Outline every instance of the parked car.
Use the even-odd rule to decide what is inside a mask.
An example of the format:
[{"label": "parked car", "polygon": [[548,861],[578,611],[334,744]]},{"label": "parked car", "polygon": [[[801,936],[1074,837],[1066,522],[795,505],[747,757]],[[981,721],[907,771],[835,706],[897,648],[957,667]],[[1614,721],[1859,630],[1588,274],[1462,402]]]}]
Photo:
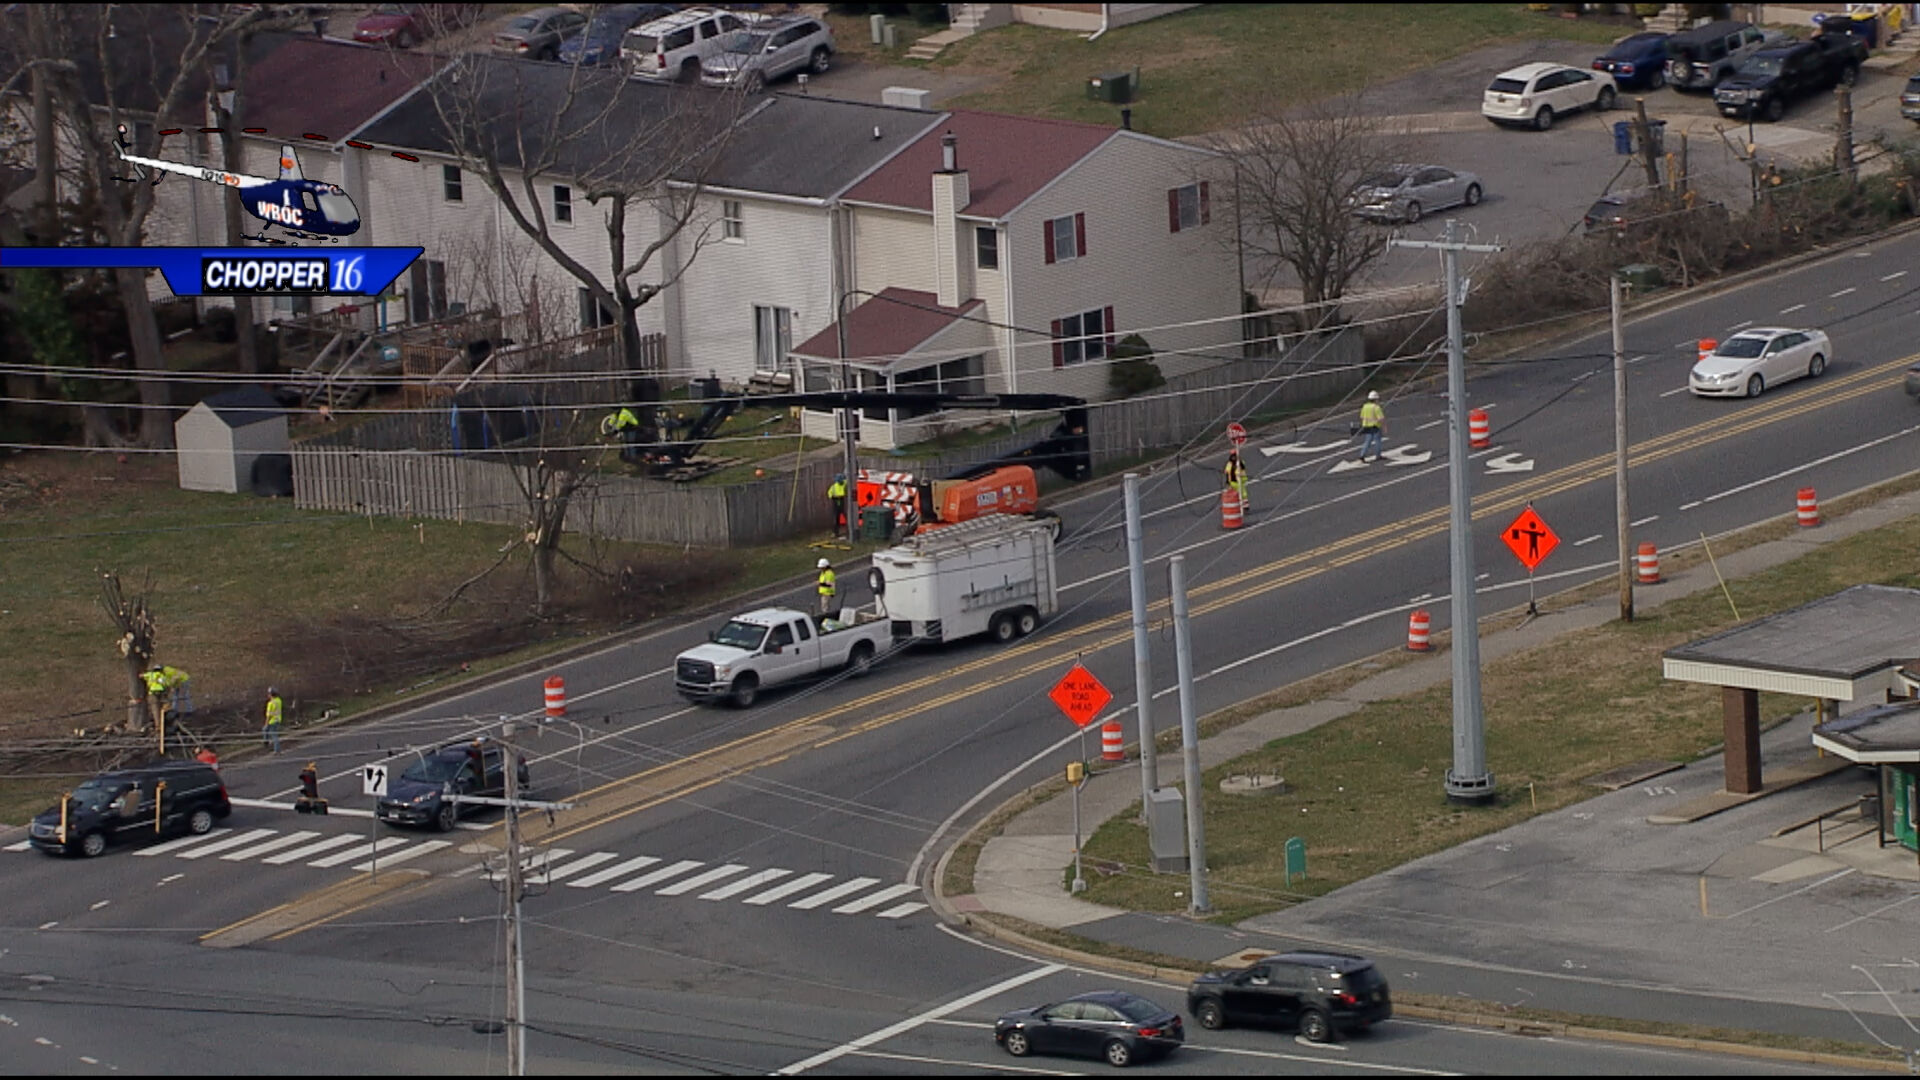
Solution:
[{"label": "parked car", "polygon": [[831,30],[824,21],[811,16],[765,20],[748,31],[738,31],[728,36],[721,50],[703,61],[701,79],[706,85],[743,87],[749,93],[759,92],[769,82],[803,70],[821,74],[829,70],[835,45]]},{"label": "parked car", "polygon": [[1664,215],[1680,213],[1695,213],[1711,215],[1724,222],[1729,216],[1726,206],[1720,202],[1684,196],[1676,205],[1655,194],[1630,195],[1615,193],[1601,196],[1583,215],[1583,233],[1588,236],[1605,235],[1626,236],[1637,226]]},{"label": "parked car", "polygon": [[1170,1053],[1184,1043],[1184,1026],[1179,1014],[1145,998],[1121,991],[1094,991],[1054,1004],[1009,1012],[996,1019],[994,1040],[1011,1055],[1021,1057],[1036,1053],[1099,1057],[1116,1067]]},{"label": "parked car", "polygon": [[1592,72],[1557,63],[1537,62],[1509,70],[1496,77],[1483,95],[1482,114],[1497,124],[1522,124],[1543,131],[1551,128],[1557,116],[1587,108],[1605,111],[1613,108],[1617,94],[1612,76],[1604,72]]},{"label": "parked car", "polygon": [[1475,206],[1483,197],[1483,188],[1478,175],[1437,166],[1413,164],[1395,164],[1362,179],[1349,199],[1351,213],[1370,219],[1417,223],[1425,213],[1460,205]]},{"label": "parked car", "polygon": [[1900,112],[1903,117],[1920,123],[1920,74],[1909,76],[1900,98]]},{"label": "parked car", "polygon": [[1196,979],[1188,990],[1188,1011],[1202,1027],[1212,1030],[1235,1024],[1268,1025],[1294,1029],[1310,1041],[1321,1042],[1364,1030],[1392,1016],[1389,984],[1369,959],[1345,954],[1299,951],[1269,956],[1243,968],[1209,972]]},{"label": "parked car", "polygon": [[[408,766],[398,777],[389,779],[387,794],[379,799],[374,813],[379,820],[398,825],[433,826],[442,831],[452,831],[461,816],[474,808],[445,798],[446,793],[499,798],[505,795],[504,748],[493,740],[479,739],[469,742],[444,745]],[[523,760],[517,769],[519,785],[523,791],[532,785],[528,768]]]},{"label": "parked car", "polygon": [[1676,88],[1711,90],[1732,73],[1750,56],[1762,48],[1786,41],[1785,35],[1778,31],[1764,31],[1745,22],[1720,20],[1673,35],[1668,41],[1669,59],[1666,73],[1668,83]]},{"label": "parked car", "polygon": [[1790,102],[1841,84],[1852,85],[1857,79],[1861,63],[1867,59],[1866,44],[1852,35],[1831,33],[1814,40],[1758,50],[1731,76],[1721,82],[1714,92],[1719,112],[1728,117],[1757,116],[1771,122],[1781,120]]},{"label": "parked car", "polygon": [[1698,396],[1757,397],[1770,386],[1804,376],[1817,377],[1825,371],[1833,353],[1828,335],[1818,329],[1756,328],[1743,331],[1719,343],[1714,351],[1695,365],[1689,375],[1689,389]]},{"label": "parked car", "polygon": [[562,42],[558,55],[560,62],[593,66],[612,64],[619,62],[622,41],[630,30],[668,15],[677,9],[673,5],[652,3],[631,3],[604,7],[579,31]]},{"label": "parked car", "polygon": [[61,804],[36,815],[29,827],[29,842],[42,852],[96,857],[112,843],[138,842],[181,833],[203,835],[232,813],[230,799],[216,768],[202,762],[163,760],[142,766],[100,773],[81,784],[66,798],[64,825]]},{"label": "parked car", "polygon": [[1592,62],[1592,69],[1610,74],[1619,89],[1658,89],[1666,85],[1669,34],[1658,32],[1641,32],[1629,36],[1614,44],[1610,50]]},{"label": "parked car", "polygon": [[694,8],[676,13],[643,25],[629,32],[622,43],[621,54],[631,77],[654,80],[691,82],[701,78],[703,61],[717,54],[731,34],[749,28],[751,23],[740,15],[711,8]]},{"label": "parked car", "polygon": [[587,18],[578,12],[558,7],[545,7],[512,17],[493,35],[492,44],[496,52],[542,60],[557,59],[561,41],[585,25]]}]

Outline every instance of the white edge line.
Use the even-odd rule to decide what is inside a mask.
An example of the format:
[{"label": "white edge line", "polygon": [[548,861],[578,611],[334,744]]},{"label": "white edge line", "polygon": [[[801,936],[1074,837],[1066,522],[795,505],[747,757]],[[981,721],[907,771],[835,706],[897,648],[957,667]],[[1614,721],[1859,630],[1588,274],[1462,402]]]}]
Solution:
[{"label": "white edge line", "polygon": [[1594,534],[1582,539],[1574,542],[1573,546],[1583,546],[1586,544],[1597,541],[1603,538],[1603,534]]},{"label": "white edge line", "polygon": [[1805,303],[1801,303],[1782,309],[1778,314],[1785,315],[1790,314],[1806,307]]},{"label": "white edge line", "polygon": [[1702,502],[1712,502],[1807,470],[1915,433],[1920,431],[1920,425],[1915,425],[1868,442],[1851,447],[1755,481],[1708,496]]},{"label": "white edge line", "polygon": [[1653,522],[1659,519],[1660,515],[1656,514],[1639,520],[1633,521],[1629,523],[1629,528],[1636,528]]},{"label": "white edge line", "polygon": [[1658,397],[1663,398],[1686,392],[1689,388],[1684,385],[1683,386],[1661,393]]},{"label": "white edge line", "polygon": [[1683,504],[1677,508],[1681,511],[1684,511],[1692,509],[1702,505],[1701,499]]},{"label": "white edge line", "polygon": [[1049,963],[1004,980],[930,1010],[894,1023],[848,1042],[777,1070],[774,1075],[795,1075],[892,1038],[939,1018],[989,999],[999,994],[1064,970],[1064,965]]}]

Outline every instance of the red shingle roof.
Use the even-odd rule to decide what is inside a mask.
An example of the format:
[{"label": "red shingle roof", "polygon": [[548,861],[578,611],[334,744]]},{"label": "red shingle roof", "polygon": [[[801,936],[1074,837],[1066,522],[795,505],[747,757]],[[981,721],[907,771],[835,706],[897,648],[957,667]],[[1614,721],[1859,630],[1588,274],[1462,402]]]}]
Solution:
[{"label": "red shingle roof", "polygon": [[430,55],[295,35],[266,56],[248,65],[239,104],[242,126],[267,128],[265,138],[301,143],[306,133],[320,134],[330,141],[342,140],[407,93],[436,70],[442,60]]},{"label": "red shingle roof", "polygon": [[[846,354],[848,359],[869,358],[884,362],[910,352],[961,317],[983,306],[981,299],[970,300],[958,307],[942,307],[933,293],[889,287],[855,307],[845,318],[847,335]],[[837,330],[833,323],[793,349],[794,353],[816,358],[836,358],[840,356]]]},{"label": "red shingle roof", "polygon": [[1120,129],[1067,121],[957,110],[947,123],[938,125],[846,194],[845,199],[932,212],[931,175],[941,168],[941,139],[950,132],[955,136],[957,164],[968,173],[970,201],[964,213],[994,219],[1005,215],[1110,138]]}]

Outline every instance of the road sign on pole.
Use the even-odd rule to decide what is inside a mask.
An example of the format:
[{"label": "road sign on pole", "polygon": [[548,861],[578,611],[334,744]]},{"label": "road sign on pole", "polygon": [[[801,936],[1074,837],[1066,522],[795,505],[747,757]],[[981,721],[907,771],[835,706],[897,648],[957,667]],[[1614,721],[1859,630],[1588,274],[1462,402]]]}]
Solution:
[{"label": "road sign on pole", "polygon": [[1502,534],[1502,539],[1531,575],[1537,567],[1559,543],[1559,538],[1535,512],[1529,504]]},{"label": "road sign on pole", "polygon": [[1242,424],[1236,421],[1228,424],[1226,430],[1226,434],[1233,446],[1237,448],[1245,444],[1248,438],[1248,432]]},{"label": "road sign on pole", "polygon": [[1113,696],[1096,677],[1077,661],[1049,693],[1049,697],[1076,726],[1083,727],[1092,721],[1111,700]]},{"label": "road sign on pole", "polygon": [[383,797],[387,794],[388,785],[387,766],[383,764],[372,764],[363,767],[363,794],[368,796]]}]

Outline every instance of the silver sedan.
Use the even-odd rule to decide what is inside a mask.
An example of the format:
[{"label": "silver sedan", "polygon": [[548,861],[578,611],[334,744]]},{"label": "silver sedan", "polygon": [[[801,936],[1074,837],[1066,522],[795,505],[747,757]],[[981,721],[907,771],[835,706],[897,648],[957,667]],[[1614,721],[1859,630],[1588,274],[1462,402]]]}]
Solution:
[{"label": "silver sedan", "polygon": [[1719,343],[1711,354],[1701,359],[1690,372],[1688,384],[1693,394],[1703,396],[1756,397],[1769,387],[1800,377],[1817,377],[1824,372],[1833,354],[1829,336],[1819,329],[1756,328],[1741,332]]},{"label": "silver sedan", "polygon": [[1414,224],[1427,212],[1458,206],[1473,206],[1481,200],[1483,193],[1481,181],[1475,174],[1432,165],[1394,164],[1362,179],[1349,200],[1350,212],[1368,218]]}]

